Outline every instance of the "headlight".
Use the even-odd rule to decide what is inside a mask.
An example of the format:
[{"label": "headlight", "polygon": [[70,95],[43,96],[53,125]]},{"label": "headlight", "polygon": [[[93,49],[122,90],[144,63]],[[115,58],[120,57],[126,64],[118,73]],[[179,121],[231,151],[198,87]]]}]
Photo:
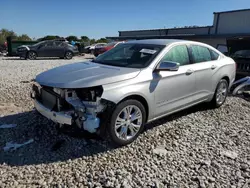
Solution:
[{"label": "headlight", "polygon": [[24,48],[18,48],[17,51],[22,52],[22,51],[26,51],[28,49]]},{"label": "headlight", "polygon": [[77,95],[81,100],[88,101],[96,101],[97,97],[101,97],[102,93],[103,93],[103,89],[102,86],[95,86],[97,87],[86,88],[76,89],[75,91]]}]

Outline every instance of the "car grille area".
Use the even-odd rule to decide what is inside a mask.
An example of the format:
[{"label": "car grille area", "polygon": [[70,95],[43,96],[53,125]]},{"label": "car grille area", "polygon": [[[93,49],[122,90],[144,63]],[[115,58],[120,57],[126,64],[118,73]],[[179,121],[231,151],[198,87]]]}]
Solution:
[{"label": "car grille area", "polygon": [[51,110],[56,108],[57,104],[57,96],[56,96],[50,92],[47,91],[43,89],[41,89],[41,101],[44,106]]},{"label": "car grille area", "polygon": [[33,84],[32,91],[33,95],[32,93],[31,98],[38,100],[39,102],[47,108],[56,112],[63,111],[71,110],[73,107],[72,105],[68,103],[65,99],[58,94],[59,93],[54,92],[53,88],[44,86],[38,86],[35,84]]},{"label": "car grille area", "polygon": [[237,64],[237,68],[239,71],[243,71],[250,72],[250,63],[239,63]]}]

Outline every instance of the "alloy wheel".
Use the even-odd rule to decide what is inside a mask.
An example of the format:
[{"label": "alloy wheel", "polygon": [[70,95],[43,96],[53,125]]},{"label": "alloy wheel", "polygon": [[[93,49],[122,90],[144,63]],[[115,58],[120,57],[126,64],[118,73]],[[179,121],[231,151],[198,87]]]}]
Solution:
[{"label": "alloy wheel", "polygon": [[228,90],[227,92],[227,84],[225,82],[221,82],[219,86],[218,87],[216,95],[216,101],[219,105],[223,103],[225,101],[227,94]]},{"label": "alloy wheel", "polygon": [[36,59],[36,53],[31,51],[31,52],[28,53],[28,58],[32,60]]},{"label": "alloy wheel", "polygon": [[70,52],[66,52],[65,56],[67,60],[68,59],[71,59],[72,57],[72,53]]},{"label": "alloy wheel", "polygon": [[116,119],[115,124],[115,132],[117,137],[123,140],[129,140],[135,137],[139,131],[142,125],[143,119],[142,113],[140,109],[137,106],[133,105],[128,105],[121,110]]}]

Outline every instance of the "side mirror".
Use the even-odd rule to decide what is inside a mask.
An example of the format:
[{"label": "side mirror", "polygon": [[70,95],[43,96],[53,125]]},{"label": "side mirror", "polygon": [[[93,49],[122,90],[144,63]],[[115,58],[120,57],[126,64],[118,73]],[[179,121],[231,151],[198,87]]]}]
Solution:
[{"label": "side mirror", "polygon": [[175,62],[167,61],[163,61],[165,62],[161,62],[156,68],[156,71],[178,71],[180,64]]}]

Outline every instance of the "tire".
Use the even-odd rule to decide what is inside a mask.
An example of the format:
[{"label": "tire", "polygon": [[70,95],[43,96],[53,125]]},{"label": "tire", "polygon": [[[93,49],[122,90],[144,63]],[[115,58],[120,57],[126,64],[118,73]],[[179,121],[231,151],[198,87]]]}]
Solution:
[{"label": "tire", "polygon": [[[111,116],[110,122],[107,126],[107,131],[108,135],[111,140],[112,143],[118,146],[122,146],[127,145],[133,142],[139,135],[142,131],[144,127],[144,125],[146,121],[146,111],[144,107],[139,101],[130,99],[122,102],[117,105]],[[130,107],[131,110],[128,117],[126,114],[126,108],[128,111]],[[132,121],[133,116],[133,114],[138,114],[138,119],[135,115],[133,120]],[[116,125],[118,125],[117,127],[116,129]]]},{"label": "tire", "polygon": [[28,51],[30,52],[27,52],[27,59],[34,60],[38,57],[37,56],[36,52],[32,51]]},{"label": "tire", "polygon": [[73,55],[74,54],[70,51],[66,51],[68,52],[65,52],[65,59],[69,59],[67,60],[72,59]]},{"label": "tire", "polygon": [[213,108],[218,108],[223,105],[226,100],[228,93],[228,83],[225,79],[221,79],[217,85],[216,90],[213,97],[212,101],[210,102],[210,106]]}]

